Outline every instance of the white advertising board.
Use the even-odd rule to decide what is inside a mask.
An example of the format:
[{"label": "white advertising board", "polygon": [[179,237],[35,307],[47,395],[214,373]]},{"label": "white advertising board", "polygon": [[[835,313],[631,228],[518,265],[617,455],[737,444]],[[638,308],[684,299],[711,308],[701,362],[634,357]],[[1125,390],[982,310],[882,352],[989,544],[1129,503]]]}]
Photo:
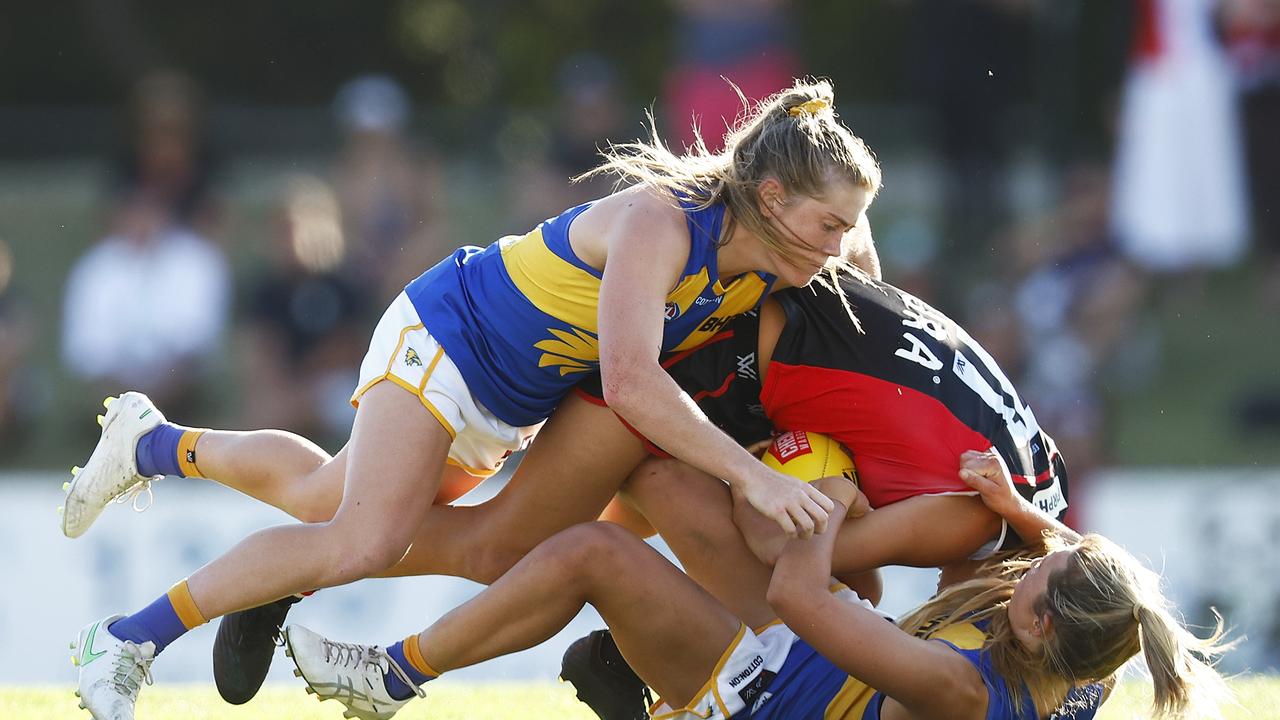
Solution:
[{"label": "white advertising board", "polygon": [[[144,513],[133,513],[126,504],[109,508],[85,537],[72,541],[61,535],[55,508],[61,501],[62,476],[24,474],[0,476],[0,539],[5,571],[0,579],[0,635],[9,651],[0,654],[0,684],[69,683],[75,679],[67,645],[82,625],[111,613],[134,611],[254,530],[292,521],[282,513],[206,481],[166,480],[157,484],[155,504]],[[1082,509],[1083,524],[1112,538],[1162,571],[1170,592],[1190,620],[1205,622],[1208,605],[1218,606],[1247,641],[1224,664],[1231,670],[1280,668],[1280,471],[1142,471],[1112,471],[1095,478],[1072,502]],[[339,639],[388,644],[418,630],[479,591],[481,586],[454,578],[433,577],[366,581],[324,591],[295,607],[289,618]],[[555,678],[563,650],[574,639],[603,624],[589,607],[564,631],[540,647],[454,674],[460,680],[527,680]],[[210,652],[216,622],[176,641],[153,667],[157,682],[209,682]],[[886,572],[884,610],[899,614],[933,593],[935,575],[930,571],[891,568]],[[292,683],[288,661],[280,655],[269,679]],[[483,486],[473,500],[486,496]]]}]

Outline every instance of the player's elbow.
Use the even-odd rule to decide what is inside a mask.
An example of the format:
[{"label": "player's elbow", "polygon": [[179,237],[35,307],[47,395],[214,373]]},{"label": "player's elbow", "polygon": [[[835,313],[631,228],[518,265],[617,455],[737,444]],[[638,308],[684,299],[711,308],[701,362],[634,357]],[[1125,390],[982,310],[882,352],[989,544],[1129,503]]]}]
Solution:
[{"label": "player's elbow", "polygon": [[625,417],[634,410],[644,395],[643,386],[646,368],[632,358],[624,356],[620,353],[612,353],[601,358],[601,381],[604,400],[614,411]]},{"label": "player's elbow", "polygon": [[794,627],[793,623],[801,623],[812,603],[812,599],[802,586],[789,580],[786,573],[775,572],[771,580],[766,597],[768,603],[775,613],[787,624]]}]

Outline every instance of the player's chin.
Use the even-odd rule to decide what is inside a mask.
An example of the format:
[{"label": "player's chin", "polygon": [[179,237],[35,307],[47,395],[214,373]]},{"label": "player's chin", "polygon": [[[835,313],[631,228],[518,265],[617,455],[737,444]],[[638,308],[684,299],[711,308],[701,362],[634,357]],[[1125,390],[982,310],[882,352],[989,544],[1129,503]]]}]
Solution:
[{"label": "player's chin", "polygon": [[794,277],[791,281],[794,286],[799,287],[803,287],[809,284],[820,275],[825,266],[820,265],[816,266],[808,265],[797,268],[793,268]]}]

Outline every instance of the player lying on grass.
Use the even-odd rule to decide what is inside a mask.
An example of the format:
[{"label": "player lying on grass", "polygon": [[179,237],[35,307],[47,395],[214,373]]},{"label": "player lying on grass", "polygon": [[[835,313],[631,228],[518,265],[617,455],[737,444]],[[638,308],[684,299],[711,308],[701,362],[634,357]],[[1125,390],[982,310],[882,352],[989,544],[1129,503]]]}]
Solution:
[{"label": "player lying on grass", "polygon": [[[280,433],[213,433],[168,424],[143,396],[130,393],[108,409],[99,446],[69,489],[62,529],[71,538],[83,533],[106,504],[159,474],[208,475],[285,507],[308,522],[256,532],[133,615],[107,617],[84,627],[78,639],[82,701],[99,720],[132,718],[137,692],[156,653],[191,628],[213,618],[299,593],[380,574],[400,562],[412,545],[422,550],[415,570],[476,576],[489,544],[511,558],[576,520],[581,507],[596,515],[634,463],[594,503],[570,502],[560,511],[554,496],[581,494],[549,487],[524,506],[526,519],[549,507],[549,530],[492,512],[500,532],[472,523],[464,534],[431,507],[447,472],[486,475],[532,439],[580,377],[599,368],[610,400],[635,426],[679,455],[737,486],[788,533],[807,535],[825,524],[829,501],[810,487],[765,467],[706,420],[658,364],[659,353],[698,346],[729,317],[755,307],[774,281],[800,286],[843,263],[843,238],[878,190],[880,170],[865,145],[837,120],[829,83],[801,81],[757,106],[729,136],[722,154],[699,149],[677,158],[655,140],[613,150],[602,167],[637,183],[600,200],[569,210],[522,237],[505,238],[485,249],[464,248],[414,280],[389,308],[375,331],[353,401],[358,406],[350,443],[332,459],[301,438]],[[594,478],[588,457],[601,449],[577,436],[540,437],[549,457]],[[560,473],[541,473],[553,485]]]},{"label": "player lying on grass", "polygon": [[[1060,525],[1032,558],[994,562],[985,576],[950,587],[895,625],[847,591],[831,591],[831,559],[836,540],[847,524],[833,523],[810,539],[789,541],[777,560],[764,605],[743,618],[725,607],[634,535],[608,522],[571,527],[544,542],[489,588],[413,637],[403,664],[375,646],[335,642],[297,625],[285,629],[286,645],[311,693],[342,702],[353,717],[388,719],[408,701],[394,698],[396,689],[427,695],[420,685],[443,673],[536,645],[559,631],[589,602],[602,614],[627,661],[663,698],[651,711],[655,718],[855,719],[994,718],[1037,720],[1059,710],[1084,720],[1094,715],[1107,683],[1124,663],[1141,652],[1151,670],[1156,710],[1185,718],[1199,702],[1212,700],[1225,687],[1206,660],[1220,649],[1220,630],[1207,640],[1196,639],[1174,619],[1152,573],[1117,546],[1097,535],[1080,536]],[[1055,523],[1016,495],[994,455],[967,457],[966,471],[981,476],[983,496],[1029,538]],[[856,501],[858,489],[843,477],[817,481],[841,513]]]}]

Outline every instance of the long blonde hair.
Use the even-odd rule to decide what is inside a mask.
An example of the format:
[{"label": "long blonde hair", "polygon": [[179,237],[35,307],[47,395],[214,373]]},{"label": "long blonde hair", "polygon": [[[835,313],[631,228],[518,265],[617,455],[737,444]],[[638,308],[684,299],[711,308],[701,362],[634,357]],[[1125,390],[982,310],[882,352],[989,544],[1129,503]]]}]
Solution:
[{"label": "long blonde hair", "polygon": [[1014,589],[1031,564],[1029,556],[1005,555],[989,564],[983,577],[952,586],[904,618],[899,624],[904,631],[921,636],[953,624],[990,620],[989,636],[984,648],[1005,681],[1015,706],[1021,706],[1028,692],[1038,709],[1061,707],[1070,688],[1107,680],[1140,651],[1150,672],[1154,693],[1153,712],[1159,717],[1184,718],[1211,712],[1227,694],[1225,683],[1212,666],[1213,659],[1229,648],[1220,615],[1209,637],[1200,638],[1187,631],[1171,612],[1171,606],[1160,590],[1159,577],[1114,543],[1092,533],[1071,547],[1057,537],[1046,537],[1047,550],[1071,550],[1068,566],[1049,575],[1046,592],[1034,604],[1037,616],[1047,614],[1051,620],[1039,652],[1028,650],[1014,635],[1006,610]]},{"label": "long blonde hair", "polygon": [[[739,93],[745,111],[726,135],[724,150],[711,153],[695,128],[695,144],[685,155],[676,155],[661,142],[651,115],[649,140],[610,145],[600,166],[574,179],[579,180],[605,174],[617,174],[620,183],[629,181],[666,191],[672,197],[683,197],[701,210],[722,201],[730,212],[731,223],[722,234],[722,243],[731,238],[733,224],[741,225],[787,262],[792,262],[783,237],[762,212],[757,200],[758,188],[767,177],[777,178],[787,193],[819,197],[831,179],[844,179],[865,190],[872,199],[881,187],[880,167],[865,143],[840,122],[834,110],[834,92],[829,80],[797,79],[791,87],[753,104]],[[837,270],[861,273],[843,257],[832,258],[819,281],[847,302],[837,280]]]}]

